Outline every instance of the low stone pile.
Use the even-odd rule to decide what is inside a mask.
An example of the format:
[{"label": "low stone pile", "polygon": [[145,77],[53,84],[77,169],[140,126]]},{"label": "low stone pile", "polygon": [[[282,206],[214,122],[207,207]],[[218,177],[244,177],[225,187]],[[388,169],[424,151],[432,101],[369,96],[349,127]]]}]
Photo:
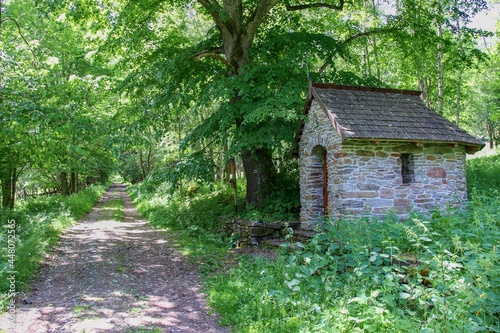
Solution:
[{"label": "low stone pile", "polygon": [[249,246],[250,245],[255,246],[260,244],[265,241],[282,238],[289,232],[287,228],[291,228],[294,230],[299,228],[300,222],[293,221],[291,222],[263,222],[262,220],[256,221],[252,221],[240,219],[229,219],[224,222],[224,230],[229,237],[233,237],[236,241],[236,246],[239,247]]}]

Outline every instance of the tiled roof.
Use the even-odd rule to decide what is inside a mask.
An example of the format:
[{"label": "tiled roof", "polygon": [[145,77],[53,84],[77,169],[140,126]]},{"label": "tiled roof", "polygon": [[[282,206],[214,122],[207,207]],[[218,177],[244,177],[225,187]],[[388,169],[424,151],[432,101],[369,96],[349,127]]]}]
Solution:
[{"label": "tiled roof", "polygon": [[[475,151],[481,149],[484,145],[481,141],[475,138],[431,109],[426,106],[420,97],[420,92],[366,87],[344,86],[325,84],[313,84],[309,96],[318,102],[326,113],[333,125],[344,140],[355,139],[402,141],[429,142],[446,142],[466,145],[469,151]],[[306,115],[312,101],[307,102],[305,110]],[[300,138],[302,127],[301,125],[296,137]]]}]

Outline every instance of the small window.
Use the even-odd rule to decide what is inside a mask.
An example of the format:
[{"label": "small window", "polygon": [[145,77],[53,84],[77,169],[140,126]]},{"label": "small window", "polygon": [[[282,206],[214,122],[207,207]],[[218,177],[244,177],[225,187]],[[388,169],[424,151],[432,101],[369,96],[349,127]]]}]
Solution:
[{"label": "small window", "polygon": [[413,154],[401,154],[401,171],[403,184],[408,184],[413,182],[414,180],[414,159]]}]

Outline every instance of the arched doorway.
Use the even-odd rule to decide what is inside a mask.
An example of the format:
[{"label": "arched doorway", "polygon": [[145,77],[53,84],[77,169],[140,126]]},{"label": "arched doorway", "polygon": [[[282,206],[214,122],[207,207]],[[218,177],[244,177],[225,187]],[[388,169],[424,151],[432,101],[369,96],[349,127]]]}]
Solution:
[{"label": "arched doorway", "polygon": [[310,174],[312,193],[312,209],[316,217],[328,217],[328,175],[327,156],[327,152],[325,148],[318,145],[313,148],[311,156]]}]

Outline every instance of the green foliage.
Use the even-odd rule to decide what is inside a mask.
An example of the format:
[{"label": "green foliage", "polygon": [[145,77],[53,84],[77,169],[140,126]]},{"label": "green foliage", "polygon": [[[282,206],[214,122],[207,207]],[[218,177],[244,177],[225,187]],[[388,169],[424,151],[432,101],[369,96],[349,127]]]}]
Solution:
[{"label": "green foliage", "polygon": [[170,185],[169,187],[171,192],[177,190],[182,186],[182,182],[186,179],[199,185],[205,184],[213,182],[216,166],[212,160],[199,151],[182,160],[173,162],[169,167],[157,168],[150,176],[149,181],[155,183],[166,183]]},{"label": "green foliage", "polygon": [[0,58],[2,62],[0,90],[0,119],[3,125],[0,131],[0,166],[2,182],[6,181],[4,170],[15,175],[11,184],[21,190],[30,187],[36,196],[43,188],[54,187],[61,172],[78,172],[80,184],[92,182],[96,179],[106,178],[114,169],[113,145],[111,131],[114,126],[110,104],[113,99],[110,88],[112,74],[105,62],[96,61],[95,53],[101,41],[97,36],[105,24],[80,25],[68,18],[72,16],[63,3],[60,7],[50,3],[38,2],[36,6],[32,2],[22,0],[3,2],[0,36]]},{"label": "green foliage", "polygon": [[129,193],[133,199],[139,212],[149,219],[154,226],[175,230],[196,229],[204,230],[208,232],[215,232],[219,224],[219,218],[222,216],[230,215],[233,209],[232,194],[227,184],[215,184],[211,186],[200,186],[193,183],[185,185],[184,193],[175,192],[171,194],[170,189],[165,187],[148,187],[147,183],[129,187]]},{"label": "green foliage", "polygon": [[24,205],[15,210],[6,209],[0,210],[1,229],[0,234],[0,289],[4,295],[0,300],[2,309],[5,305],[6,297],[9,286],[6,273],[11,271],[9,262],[12,258],[8,256],[8,221],[15,221],[15,251],[16,291],[18,292],[26,289],[27,283],[36,275],[39,263],[44,260],[49,249],[59,240],[59,236],[64,229],[72,225],[92,208],[95,203],[105,190],[104,186],[98,185],[89,187],[82,191],[69,197],[57,196],[36,198],[26,201]]},{"label": "green foliage", "polygon": [[471,194],[477,191],[482,194],[495,196],[495,193],[491,193],[496,189],[500,189],[500,179],[499,174],[500,158],[500,154],[495,155],[495,156],[471,159],[467,161],[467,171],[468,189]]}]

